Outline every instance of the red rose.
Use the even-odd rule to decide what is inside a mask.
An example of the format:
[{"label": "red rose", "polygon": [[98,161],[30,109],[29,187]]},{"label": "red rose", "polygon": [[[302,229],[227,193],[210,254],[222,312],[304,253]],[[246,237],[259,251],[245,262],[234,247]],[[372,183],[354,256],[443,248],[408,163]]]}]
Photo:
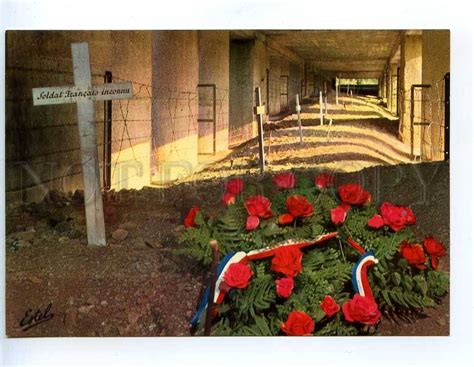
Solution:
[{"label": "red rose", "polygon": [[242,289],[246,287],[250,280],[253,275],[253,273],[248,265],[239,263],[232,263],[228,268],[224,276],[224,281],[228,286]]},{"label": "red rose", "polygon": [[280,214],[278,221],[280,225],[284,225],[289,224],[293,222],[294,218],[291,214],[282,214],[281,216]]},{"label": "red rose", "polygon": [[350,183],[342,185],[338,188],[339,195],[344,203],[356,205],[362,205],[370,202],[372,198],[370,193],[364,190],[360,185],[353,183]]},{"label": "red rose", "polygon": [[227,206],[231,204],[235,204],[235,195],[228,192],[226,192],[223,197],[222,199],[223,203]]},{"label": "red rose", "polygon": [[377,323],[381,315],[377,304],[373,298],[369,297],[364,297],[356,293],[353,298],[345,303],[342,308],[345,319],[349,322],[357,322],[362,323],[368,325],[373,325]]},{"label": "red rose", "polygon": [[246,230],[251,231],[251,230],[255,230],[258,226],[260,222],[259,217],[255,216],[248,216],[246,223]]},{"label": "red rose", "polygon": [[184,221],[184,226],[189,228],[190,227],[196,227],[197,225],[195,221],[196,214],[197,215],[200,211],[201,210],[197,207],[192,207],[187,214]]},{"label": "red rose", "polygon": [[241,179],[238,178],[230,180],[226,183],[226,189],[227,193],[233,194],[235,196],[239,194],[243,191],[244,187],[244,181]]},{"label": "red rose", "polygon": [[246,200],[244,205],[247,210],[248,214],[252,216],[256,216],[260,218],[269,218],[272,214],[270,209],[271,203],[269,199],[260,195],[256,195],[250,197]]},{"label": "red rose", "polygon": [[409,207],[397,206],[387,202],[385,202],[380,206],[380,211],[383,218],[385,224],[389,226],[393,231],[398,231],[404,228],[406,224],[410,225],[415,223],[416,218],[412,211]]},{"label": "red rose", "polygon": [[273,177],[273,183],[280,189],[291,189],[295,186],[296,180],[295,176],[293,173],[289,172],[290,173],[284,173],[278,174]]},{"label": "red rose", "polygon": [[406,215],[406,223],[409,225],[411,225],[415,223],[416,221],[416,217],[413,212],[411,208],[407,207],[405,207]]},{"label": "red rose", "polygon": [[282,278],[275,281],[276,285],[276,292],[278,296],[285,298],[289,298],[292,293],[292,291],[294,286],[294,282],[293,278],[289,277],[285,277],[287,278]]},{"label": "red rose", "polygon": [[341,204],[335,208],[330,210],[332,223],[337,224],[335,225],[341,224],[345,221],[347,213],[350,209],[350,205],[345,204]]},{"label": "red rose", "polygon": [[307,217],[313,215],[313,207],[311,203],[303,196],[299,195],[292,195],[287,198],[286,205],[288,211],[294,218],[299,217]]},{"label": "red rose", "polygon": [[328,188],[328,187],[333,185],[334,183],[334,176],[331,175],[331,174],[324,172],[315,177],[315,184],[318,188],[323,189]]},{"label": "red rose", "polygon": [[430,236],[429,236],[424,239],[424,240],[423,244],[426,251],[429,255],[440,257],[445,255],[445,249],[444,245]]},{"label": "red rose", "polygon": [[438,266],[438,258],[444,256],[445,254],[445,248],[443,244],[433,238],[433,237],[429,236],[424,239],[423,246],[426,252],[426,253],[430,255],[430,260],[432,268],[436,270]]},{"label": "red rose", "polygon": [[314,329],[314,321],[309,315],[304,312],[300,311],[292,311],[288,316],[287,320],[281,325],[281,330],[287,335],[292,336],[296,336],[311,335]]},{"label": "red rose", "polygon": [[426,261],[425,254],[421,245],[417,244],[411,245],[406,241],[402,241],[400,249],[401,256],[407,260],[409,264],[414,266],[422,270],[426,269],[425,263]]},{"label": "red rose", "polygon": [[370,220],[369,218],[368,225],[369,227],[378,229],[379,228],[383,227],[385,223],[383,218],[381,215],[375,214]]},{"label": "red rose", "polygon": [[275,249],[275,254],[272,260],[271,270],[281,273],[289,277],[293,277],[300,273],[302,269],[301,261],[303,255],[300,249],[296,247],[289,246],[286,246]]},{"label": "red rose", "polygon": [[326,295],[320,305],[321,308],[324,312],[326,316],[330,318],[331,317],[335,315],[340,309],[340,307],[330,295]]}]

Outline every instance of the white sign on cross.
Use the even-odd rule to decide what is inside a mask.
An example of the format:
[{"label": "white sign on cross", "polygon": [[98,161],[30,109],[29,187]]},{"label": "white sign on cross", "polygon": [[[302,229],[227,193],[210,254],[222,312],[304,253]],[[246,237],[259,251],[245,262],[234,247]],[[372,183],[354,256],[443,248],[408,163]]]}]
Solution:
[{"label": "white sign on cross", "polygon": [[89,55],[89,48],[87,43],[71,43],[74,80],[75,86],[39,88],[33,88],[33,105],[40,105],[72,103],[77,103],[78,126],[80,137],[80,143],[85,203],[88,245],[106,245],[105,230],[102,196],[100,185],[100,179],[96,132],[94,101],[121,99],[131,98],[133,94],[131,82],[113,83],[96,86],[92,85]]}]

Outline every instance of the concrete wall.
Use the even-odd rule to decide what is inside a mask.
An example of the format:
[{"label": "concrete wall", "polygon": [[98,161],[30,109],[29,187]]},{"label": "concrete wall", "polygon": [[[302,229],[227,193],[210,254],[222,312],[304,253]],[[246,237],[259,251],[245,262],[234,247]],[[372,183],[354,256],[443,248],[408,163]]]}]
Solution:
[{"label": "concrete wall", "polygon": [[389,86],[389,92],[387,104],[388,104],[388,108],[392,113],[396,113],[397,107],[397,95],[398,91],[397,80],[397,75],[398,63],[391,63],[390,66],[390,72],[389,77],[390,75]]},{"label": "concrete wall", "polygon": [[[270,104],[268,109],[269,115],[274,116],[282,113],[295,111],[296,99],[296,94],[302,94],[301,83],[305,76],[303,67],[300,65],[290,61],[279,55],[272,54],[270,58],[269,100]],[[281,94],[286,91],[287,97]],[[312,78],[314,74],[309,74]],[[305,92],[303,88],[303,93]]]},{"label": "concrete wall", "polygon": [[301,84],[303,77],[303,70],[300,65],[294,63],[290,63],[289,68],[289,108],[291,112],[295,112],[296,100],[296,94],[300,94],[300,102],[301,100]]},{"label": "concrete wall", "polygon": [[152,108],[153,164],[152,179],[156,182],[165,182],[174,180],[180,177],[190,175],[196,168],[198,164],[198,125],[197,121],[198,107],[197,85],[199,81],[199,72],[198,31],[155,31],[152,37],[152,59],[153,101]]},{"label": "concrete wall", "polygon": [[282,111],[280,93],[281,89],[280,84],[280,77],[282,74],[282,69],[281,71],[282,64],[279,56],[272,55],[270,58],[270,63],[269,86],[269,100],[270,104],[268,107],[269,115],[277,115]]},{"label": "concrete wall", "polygon": [[129,80],[133,81],[133,87],[134,97],[129,100],[113,102],[112,145],[112,188],[118,190],[126,188],[132,188],[137,189],[150,184],[151,146],[152,73],[151,54],[151,47],[152,33],[141,31],[112,31],[111,36],[112,42],[111,57],[113,68],[114,82]]},{"label": "concrete wall", "polygon": [[[416,84],[421,84],[422,80],[422,43],[421,34],[407,34],[402,37],[401,48],[401,80],[402,108],[400,126],[400,131],[403,141],[408,144],[412,144],[410,116],[411,112],[410,94],[411,85]],[[418,157],[421,153],[421,130],[419,126],[414,126],[413,131],[413,139],[414,155]],[[421,122],[421,103],[414,104],[414,123]],[[420,91],[415,94],[415,99],[421,99]]]},{"label": "concrete wall", "polygon": [[256,105],[256,96],[255,89],[260,86],[262,104],[266,104],[267,98],[267,79],[266,74],[269,67],[269,62],[268,51],[264,39],[257,37],[256,39],[236,40],[231,40],[230,45],[230,114],[229,145],[236,145],[257,136],[257,127],[256,116],[253,112]]},{"label": "concrete wall", "polygon": [[254,98],[253,81],[253,63],[251,58],[254,45],[254,40],[231,40],[230,47],[230,76],[229,135],[229,144],[234,145],[245,141],[254,137],[254,116],[252,111]]},{"label": "concrete wall", "polygon": [[431,128],[424,128],[423,135],[426,142],[423,147],[422,158],[430,160],[444,160],[444,77],[446,73],[450,71],[450,34],[449,30],[423,30],[422,35],[422,50],[423,54],[422,67],[422,80],[423,84],[431,84],[432,86],[426,96],[429,101],[425,102],[422,113],[424,118],[432,123]]},{"label": "concrete wall", "polygon": [[[228,149],[229,109],[229,31],[199,31],[199,84],[216,84],[216,152],[222,151]],[[213,153],[214,129],[214,122],[199,122],[199,138],[198,145],[199,153]],[[213,119],[213,101],[212,88],[202,86],[199,90],[199,119]]]},{"label": "concrete wall", "polygon": [[[48,189],[71,191],[83,186],[82,180],[76,108],[75,104],[70,104],[33,107],[31,89],[37,87],[60,86],[73,84],[71,49],[71,42],[89,42],[91,66],[94,84],[103,84],[105,71],[112,71],[113,75],[129,80],[151,84],[150,56],[151,52],[150,32],[121,32],[114,35],[107,31],[90,32],[52,31],[8,31],[6,39],[6,182],[7,201],[23,200],[27,201],[41,200]],[[127,120],[148,121],[141,124],[129,123],[122,149],[127,150],[134,146],[136,156],[145,155],[150,139],[150,99],[137,102],[122,101],[124,114],[128,110]],[[118,102],[113,102],[113,155],[112,159],[115,185],[132,185],[136,187],[149,182],[147,175],[149,165],[146,159],[133,165],[143,167],[140,177],[137,173],[133,183],[119,182],[121,163],[130,158],[129,152],[121,154],[117,161],[117,153],[120,145],[117,140],[121,140],[124,123],[118,108]],[[103,138],[103,102],[96,102],[97,140],[100,161],[102,165],[104,143]],[[139,93],[137,84],[134,84],[134,93]]]},{"label": "concrete wall", "polygon": [[[270,66],[269,53],[265,40],[261,37],[257,37],[254,42],[253,55],[253,75],[254,91],[256,87],[260,87],[261,93],[262,102],[266,107],[266,113],[268,114],[267,98],[268,94],[267,85],[267,69],[268,71]],[[254,135],[258,134],[257,126],[255,125]],[[256,105],[256,98],[254,101],[254,105]],[[265,123],[266,116],[264,116],[264,121]],[[254,116],[255,121],[257,116]]]}]

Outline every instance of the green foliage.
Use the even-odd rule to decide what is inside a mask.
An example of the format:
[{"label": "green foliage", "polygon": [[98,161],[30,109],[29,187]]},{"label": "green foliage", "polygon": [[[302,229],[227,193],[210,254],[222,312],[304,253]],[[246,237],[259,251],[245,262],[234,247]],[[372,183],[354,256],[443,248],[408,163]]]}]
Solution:
[{"label": "green foliage", "polygon": [[447,274],[443,272],[433,271],[429,271],[427,276],[428,290],[428,295],[433,298],[438,299],[444,296],[448,292],[449,288],[449,278]]},{"label": "green foliage", "polygon": [[[246,289],[230,289],[223,304],[217,306],[218,314],[213,323],[212,335],[282,335],[281,326],[291,312],[296,310],[306,312],[316,323],[314,336],[373,334],[375,327],[367,328],[360,324],[347,322],[341,312],[330,318],[326,317],[320,306],[325,296],[330,294],[341,307],[353,296],[351,277],[352,268],[361,255],[346,243],[350,237],[367,250],[372,250],[379,263],[369,268],[368,274],[372,292],[380,308],[396,312],[408,310],[419,310],[433,306],[449,291],[449,279],[448,274],[431,269],[421,270],[410,265],[400,254],[400,244],[404,241],[416,244],[416,239],[410,227],[395,232],[387,227],[372,229],[366,223],[378,211],[374,205],[362,206],[352,206],[343,225],[335,225],[331,222],[330,211],[340,203],[335,189],[320,190],[314,186],[313,177],[306,176],[297,178],[297,186],[290,190],[276,190],[269,178],[255,184],[248,184],[240,197],[215,218],[207,218],[205,213],[200,213],[196,218],[197,227],[184,229],[179,236],[179,244],[175,250],[176,254],[190,256],[208,267],[212,260],[209,242],[214,239],[219,242],[221,257],[231,251],[248,251],[274,245],[286,240],[311,240],[327,232],[338,231],[338,237],[318,246],[303,249],[302,270],[294,279],[294,288],[288,300],[277,296],[275,281],[284,276],[271,271],[271,259],[263,259],[249,263],[254,274]],[[272,218],[261,219],[258,228],[247,232],[245,225],[248,214],[243,204],[248,196],[264,193],[271,201]],[[286,203],[288,195],[304,195],[313,206],[313,215],[305,218],[297,218],[292,224],[280,225],[277,217],[287,212]]]}]

